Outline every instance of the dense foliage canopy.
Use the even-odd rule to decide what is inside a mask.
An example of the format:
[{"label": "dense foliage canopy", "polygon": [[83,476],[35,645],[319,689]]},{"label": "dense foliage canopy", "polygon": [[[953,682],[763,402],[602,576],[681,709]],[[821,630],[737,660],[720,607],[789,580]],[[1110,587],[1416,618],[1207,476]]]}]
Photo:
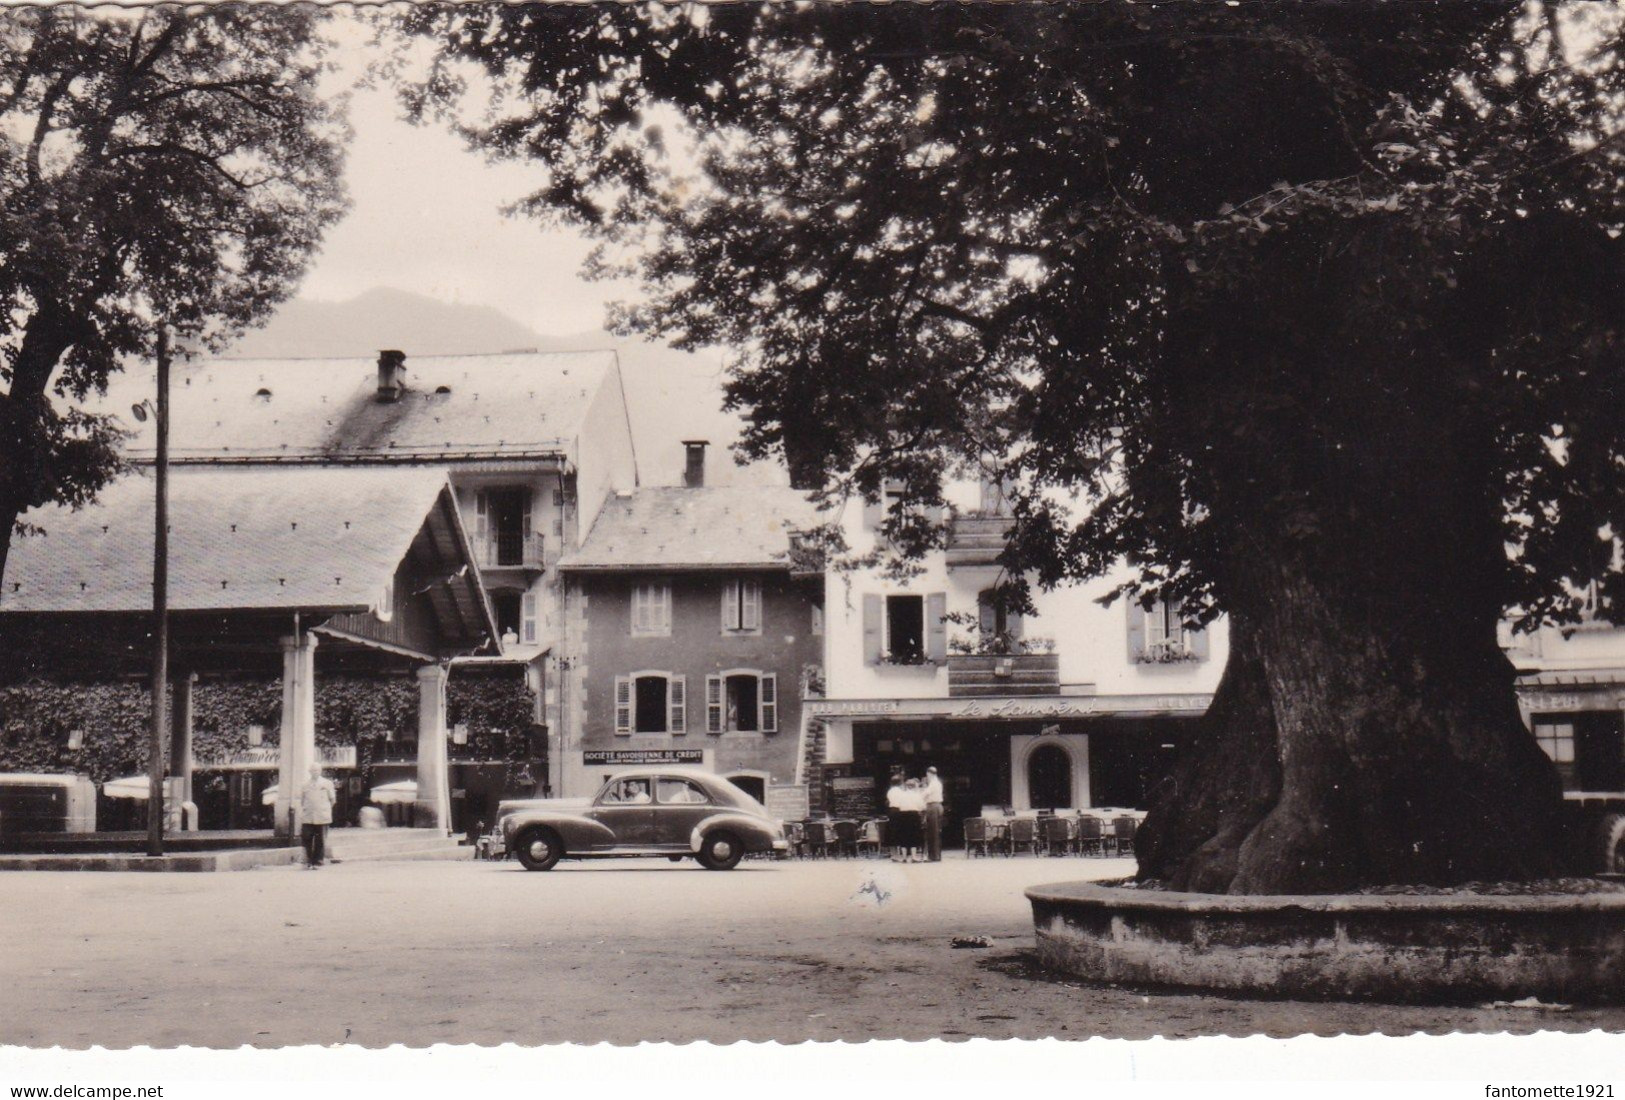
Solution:
[{"label": "dense foliage canopy", "polygon": [[1625,606],[1618,538],[1625,533],[1625,363],[1621,342],[1625,208],[1619,4],[1468,1],[1444,4],[996,3],[422,7],[399,23],[436,44],[434,66],[407,89],[413,107],[453,117],[480,148],[538,162],[548,181],[523,208],[586,227],[602,240],[596,270],[637,275],[648,295],[621,323],[684,344],[722,343],[741,350],[728,399],[750,417],[747,452],[782,453],[802,482],[875,496],[885,480],[903,483],[906,503],[887,520],[891,547],[907,559],[946,537],[932,510],[945,477],[982,471],[1003,479],[1015,513],[1004,560],[1018,604],[1027,585],[1101,576],[1127,560],[1133,597],[1176,599],[1193,622],[1227,614],[1232,644],[1219,692],[1136,841],[1141,875],[1180,887],[1238,892],[1333,890],[1372,883],[1539,877],[1556,869],[1563,822],[1558,778],[1521,723],[1496,625],[1508,608],[1558,622]]},{"label": "dense foliage canopy", "polygon": [[[1618,330],[1622,204],[1617,7],[1476,2],[1441,5],[795,5],[422,8],[405,20],[440,43],[439,64],[414,99],[460,115],[470,138],[497,155],[535,158],[550,178],[525,208],[587,226],[602,237],[601,269],[637,273],[648,295],[622,322],[685,344],[722,343],[744,352],[729,397],[751,417],[750,451],[783,451],[805,481],[847,478],[864,493],[895,477],[929,503],[946,468],[995,462],[1018,488],[1021,535],[1011,559],[1045,582],[1100,572],[1124,554],[1144,565],[1143,581],[1202,609],[1242,527],[1313,541],[1332,533],[1319,488],[1335,483],[1369,513],[1404,511],[1387,418],[1404,405],[1443,434],[1472,435],[1482,477],[1505,502],[1503,536],[1515,549],[1497,592],[1504,603],[1565,618],[1578,613],[1577,589],[1609,569],[1624,514]],[[1046,490],[1085,490],[1090,507],[1067,516]],[[906,550],[932,537],[902,513],[896,542]]]},{"label": "dense foliage canopy", "polygon": [[123,356],[150,355],[160,321],[182,343],[206,346],[258,319],[293,290],[324,230],[344,209],[340,173],[345,128],[316,88],[324,65],[319,31],[326,14],[311,6],[232,5],[94,11],[65,5],[7,9],[0,17],[0,381],[0,564],[19,512],[47,502],[85,501],[116,469],[116,436],[109,422],[75,406],[101,386]]}]

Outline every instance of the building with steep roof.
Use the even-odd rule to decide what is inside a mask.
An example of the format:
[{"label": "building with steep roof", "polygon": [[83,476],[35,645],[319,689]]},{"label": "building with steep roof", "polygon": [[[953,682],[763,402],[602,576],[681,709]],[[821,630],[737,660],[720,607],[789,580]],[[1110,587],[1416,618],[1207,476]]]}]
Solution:
[{"label": "building with steep roof", "polygon": [[[423,510],[396,495],[408,481],[434,480],[468,553],[463,582],[426,593],[437,630],[476,605],[493,625],[481,642],[443,655],[459,679],[522,680],[534,701],[527,720],[498,737],[455,721],[453,730],[390,729],[362,768],[372,782],[422,775],[424,743],[450,743],[452,812],[430,814],[435,822],[463,827],[491,817],[499,797],[546,790],[547,731],[557,725],[552,659],[561,631],[558,561],[574,548],[609,496],[638,484],[637,462],[616,353],[599,351],[422,357],[386,349],[375,359],[204,360],[174,365],[170,387],[170,460],[175,473],[174,515],[228,530],[235,541],[211,545],[211,554],[259,541],[253,569],[223,570],[224,594],[248,589],[273,603],[309,582],[355,603],[347,589],[364,563],[349,556],[362,523],[405,523]],[[125,490],[116,486],[95,512],[108,520],[109,535],[83,528],[72,515],[51,515],[44,538],[21,540],[16,556],[72,543],[74,559],[96,567],[86,586],[122,585],[127,601],[150,599],[150,550],[115,549]],[[94,406],[119,418],[130,433],[125,452],[141,468],[154,462],[154,423],[133,423],[125,411],[153,396],[153,366],[131,363]],[[178,602],[197,586],[207,587],[224,565],[178,527],[170,555]],[[349,529],[321,510],[329,485],[343,485],[333,498],[351,512]],[[307,517],[285,531],[277,518],[297,506]],[[310,524],[331,536],[320,554]],[[463,593],[457,608],[438,606],[454,591]],[[332,618],[323,626],[333,638],[345,624]],[[436,712],[446,718],[443,684]],[[30,599],[27,582],[11,596]],[[406,626],[398,615],[389,631]]]},{"label": "building with steep roof", "polygon": [[818,523],[817,511],[804,493],[785,488],[704,486],[703,443],[691,442],[688,485],[618,492],[608,499],[582,544],[563,558],[565,628],[558,691],[563,700],[556,784],[567,796],[590,795],[617,766],[654,762],[696,764],[729,778],[788,819],[806,816],[807,794],[802,772],[804,679],[822,664],[822,572],[798,573],[791,550],[794,531]]},{"label": "building with steep roof", "polygon": [[[171,471],[168,590],[176,720],[170,772],[176,803],[192,801],[191,697],[197,673],[265,676],[280,667],[283,692],[278,757],[279,793],[272,820],[280,830],[298,830],[297,792],[317,755],[315,730],[316,652],[327,667],[390,674],[416,672],[420,694],[418,781],[426,815],[443,825],[451,812],[442,715],[446,667],[453,660],[488,645],[496,629],[446,473],[437,467],[359,469],[318,467],[290,470],[198,466]],[[51,507],[32,510],[24,521],[44,531],[14,543],[0,597],[0,638],[11,676],[82,674],[105,677],[145,670],[151,659],[155,493],[152,479],[138,470],[115,481],[84,508]]]}]

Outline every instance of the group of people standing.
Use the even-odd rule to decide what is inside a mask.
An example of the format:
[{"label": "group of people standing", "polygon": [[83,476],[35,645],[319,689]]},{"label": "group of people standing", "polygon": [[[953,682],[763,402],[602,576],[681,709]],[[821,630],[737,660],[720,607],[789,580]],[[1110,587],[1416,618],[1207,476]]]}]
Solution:
[{"label": "group of people standing", "polygon": [[900,770],[893,772],[887,796],[888,820],[893,862],[940,862],[942,853],[941,840],[943,813],[943,785],[935,767],[930,765],[923,777],[908,777]]}]

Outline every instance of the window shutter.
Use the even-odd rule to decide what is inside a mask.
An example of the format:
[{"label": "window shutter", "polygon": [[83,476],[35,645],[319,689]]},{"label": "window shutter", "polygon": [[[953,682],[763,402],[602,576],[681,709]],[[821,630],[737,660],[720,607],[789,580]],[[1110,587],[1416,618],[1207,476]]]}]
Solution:
[{"label": "window shutter", "polygon": [[731,579],[724,582],[722,597],[722,627],[725,632],[736,630],[740,626],[739,603],[741,582]]},{"label": "window shutter", "polygon": [[760,730],[765,733],[777,732],[776,674],[764,674],[760,677],[759,692],[760,719],[759,724]]},{"label": "window shutter", "polygon": [[983,640],[991,639],[997,631],[997,623],[996,608],[994,602],[994,591],[990,589],[980,594],[978,603],[979,621],[979,632]]},{"label": "window shutter", "polygon": [[534,491],[526,491],[522,494],[521,551],[521,563],[528,563],[540,556],[531,552],[535,539],[533,524],[533,507]]},{"label": "window shutter", "polygon": [[708,733],[722,733],[723,713],[723,681],[719,675],[708,675],[706,679],[706,691],[707,711],[706,728]]},{"label": "window shutter", "polygon": [[743,604],[742,613],[742,627],[747,630],[759,630],[761,626],[761,585],[759,580],[747,580],[741,583],[740,592]]},{"label": "window shutter", "polygon": [[630,596],[630,608],[631,632],[635,634],[643,632],[645,628],[644,618],[645,614],[643,595],[643,586],[634,584],[631,589]]},{"label": "window shutter", "polygon": [[1132,597],[1126,601],[1127,613],[1127,638],[1128,658],[1131,663],[1141,661],[1145,655],[1146,635],[1146,610]]},{"label": "window shutter", "polygon": [[489,504],[487,490],[476,490],[476,523],[475,527],[476,539],[475,553],[481,564],[491,564],[493,560],[489,543],[490,533]]},{"label": "window shutter", "polygon": [[668,701],[670,713],[669,732],[676,734],[686,733],[686,676],[675,675],[668,678]]},{"label": "window shutter", "polygon": [[880,663],[883,650],[882,625],[882,601],[879,594],[864,594],[863,599],[863,633],[864,659],[866,664],[875,665]]},{"label": "window shutter", "polygon": [[518,637],[528,645],[536,645],[536,593],[527,590],[524,597],[519,602],[518,620],[521,624],[518,628]]},{"label": "window shutter", "polygon": [[946,610],[946,593],[929,593],[925,601],[925,616],[926,656],[929,661],[941,663],[946,660],[947,652],[946,636],[947,628],[945,620]]},{"label": "window shutter", "polygon": [[864,528],[868,530],[879,530],[884,519],[885,495],[883,490],[878,501],[870,501],[865,499],[863,507],[863,516],[862,520]]},{"label": "window shutter", "polygon": [[537,595],[533,592],[526,592],[522,598],[522,610],[521,637],[523,642],[527,644],[534,644],[537,640]]},{"label": "window shutter", "polygon": [[629,677],[618,675],[615,679],[615,734],[630,734],[632,720],[631,693],[631,682]]},{"label": "window shutter", "polygon": [[1145,643],[1147,647],[1154,647],[1168,640],[1167,622],[1169,609],[1163,601],[1157,601],[1146,614],[1147,624],[1145,634]]},{"label": "window shutter", "polygon": [[1207,629],[1203,629],[1187,632],[1186,637],[1187,644],[1193,656],[1198,660],[1207,660],[1210,654],[1209,633]]},{"label": "window shutter", "polygon": [[672,595],[670,583],[662,583],[655,586],[656,604],[656,615],[655,630],[661,634],[670,634],[671,630]]}]

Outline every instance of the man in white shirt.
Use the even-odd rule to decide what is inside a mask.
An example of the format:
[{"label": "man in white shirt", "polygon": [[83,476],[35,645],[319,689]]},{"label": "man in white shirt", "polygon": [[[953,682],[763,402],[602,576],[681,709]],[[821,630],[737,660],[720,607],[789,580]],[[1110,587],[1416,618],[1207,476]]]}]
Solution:
[{"label": "man in white shirt", "polygon": [[902,772],[892,774],[890,787],[887,794],[888,818],[888,831],[892,849],[891,862],[903,862],[905,849],[902,843],[904,836],[902,816],[906,799]]},{"label": "man in white shirt", "polygon": [[325,862],[325,842],[327,830],[332,821],[336,792],[333,782],[324,776],[319,765],[312,763],[309,774],[310,778],[301,791],[301,826],[308,868],[315,869]]},{"label": "man in white shirt", "polygon": [[924,786],[925,809],[924,814],[924,837],[927,861],[940,863],[942,854],[941,835],[944,806],[943,786],[935,767],[931,766],[927,770]]}]

